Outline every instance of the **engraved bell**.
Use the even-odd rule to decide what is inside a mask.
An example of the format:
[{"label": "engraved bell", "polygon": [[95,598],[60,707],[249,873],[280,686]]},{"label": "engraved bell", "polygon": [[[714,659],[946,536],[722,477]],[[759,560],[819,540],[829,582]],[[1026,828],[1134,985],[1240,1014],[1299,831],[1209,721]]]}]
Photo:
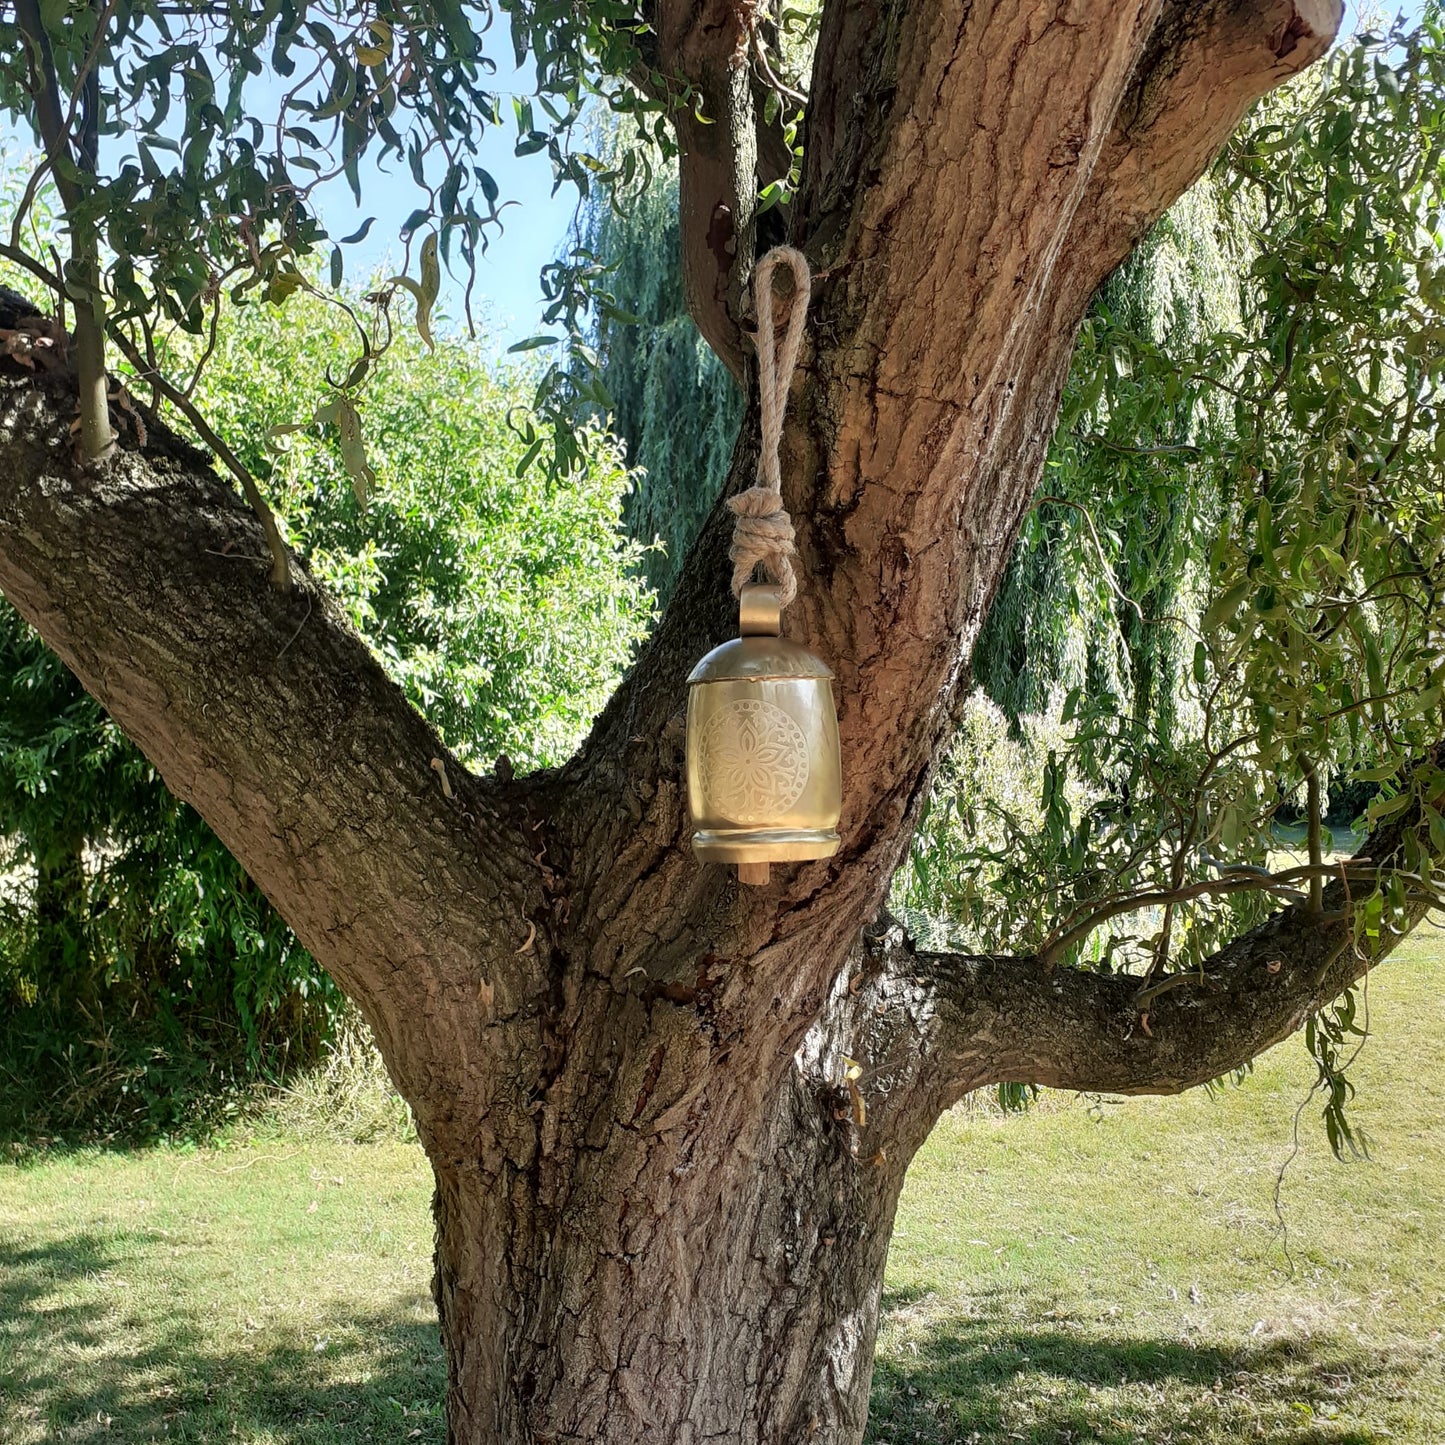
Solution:
[{"label": "engraved bell", "polygon": [[780,636],[779,590],[776,585],[750,584],[741,589],[739,637],[710,651],[690,673],[686,734],[688,798],[694,827],[693,848],[702,862],[737,863],[742,882],[763,883],[770,863],[830,857],[839,846],[838,823],[841,806],[840,748],[830,669],[803,647]]}]

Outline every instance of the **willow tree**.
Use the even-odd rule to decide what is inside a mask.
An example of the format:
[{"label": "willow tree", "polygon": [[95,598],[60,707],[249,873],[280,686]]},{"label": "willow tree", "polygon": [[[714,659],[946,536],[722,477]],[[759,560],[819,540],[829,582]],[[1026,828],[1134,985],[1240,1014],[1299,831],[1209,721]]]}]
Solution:
[{"label": "willow tree", "polygon": [[[991,958],[918,954],[878,913],[954,718],[976,637],[1039,477],[1079,321],[1095,288],[1212,158],[1254,99],[1323,55],[1341,18],[1337,0],[1091,0],[1051,5],[824,0],[807,84],[779,77],[767,11],[723,4],[502,5],[540,90],[514,107],[522,151],[547,151],[564,179],[626,187],[636,171],[571,149],[570,128],[590,92],[677,142],[684,291],[702,335],[741,381],[751,372],[746,304],[761,211],[809,255],[819,280],[783,443],[784,486],[805,584],[789,625],[836,669],[847,791],[838,855],[751,889],[691,858],[681,787],[684,681],[696,657],[734,628],[721,499],[686,559],[667,613],[576,757],[555,772],[474,776],[447,752],[275,533],[260,490],[227,449],[222,477],[105,375],[115,354],[210,441],[186,378],[164,375],[157,335],[178,324],[204,334],[220,300],[279,303],[308,280],[297,258],[326,242],[312,203],[317,178],[344,174],[364,198],[369,154],[399,156],[421,188],[404,233],[418,255],[405,281],[425,327],[441,261],[467,265],[496,217],[496,182],[470,160],[478,134],[501,115],[480,45],[491,11],[463,0],[176,7],[158,0],[21,1],[4,13],[0,97],[35,123],[68,221],[69,256],[30,253],[19,225],[3,253],[67,297],[63,315],[6,318],[11,377],[0,400],[0,586],[231,849],[368,1018],[436,1172],[436,1294],[448,1364],[448,1431],[453,1442],[857,1441],[863,1431],[884,1255],[906,1165],[943,1108],[990,1080],[1127,1092],[1176,1091],[1243,1064],[1349,985],[1431,901],[1439,672],[1416,630],[1383,658],[1363,619],[1434,593],[1439,530],[1415,494],[1382,500],[1372,458],[1339,439],[1337,487],[1354,490],[1349,535],[1313,535],[1329,499],[1272,474],[1243,531],[1219,551],[1201,677],[1236,675],[1247,595],[1268,634],[1254,680],[1314,639],[1370,638],[1381,695],[1435,697],[1390,722],[1399,788],[1360,861],[1176,974],[1165,929],[1151,982],[1076,965],[1081,937],[1144,899],[1106,891],[1039,947]],[[365,489],[363,378],[402,298],[385,287],[316,415]],[[599,390],[581,349],[543,377],[529,451],[566,485],[569,404]],[[577,328],[606,283],[586,257],[548,269],[549,321]],[[1324,878],[1323,862],[1297,873],[1184,877],[1167,901]],[[1397,395],[1434,429],[1427,341]],[[755,402],[745,414],[726,491],[749,485],[758,447]],[[1338,719],[1384,702],[1315,697],[1322,747]],[[1403,532],[1416,556],[1375,587]],[[1242,752],[1208,732],[1217,773]]]},{"label": "willow tree", "polygon": [[[604,196],[594,198],[587,217],[583,243],[608,266],[608,285],[628,319],[597,315],[594,336],[613,427],[626,444],[628,462],[639,471],[624,514],[631,537],[648,547],[647,577],[665,602],[688,550],[703,525],[726,476],[743,402],[737,383],[700,336],[688,310],[681,283],[680,228],[677,170],[660,158],[652,182],[620,208]],[[615,148],[628,143],[621,125],[609,138]]]}]

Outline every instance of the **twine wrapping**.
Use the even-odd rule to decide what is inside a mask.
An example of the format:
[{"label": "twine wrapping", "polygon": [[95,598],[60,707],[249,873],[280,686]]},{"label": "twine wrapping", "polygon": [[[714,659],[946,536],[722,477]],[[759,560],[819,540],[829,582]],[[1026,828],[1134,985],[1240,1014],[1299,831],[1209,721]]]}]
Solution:
[{"label": "twine wrapping", "polygon": [[[761,410],[761,450],[756,484],[727,501],[736,518],[729,555],[734,565],[731,590],[738,597],[758,566],[780,587],[779,600],[784,607],[796,597],[797,585],[792,559],[795,554],[795,532],[781,499],[780,440],[789,391],[803,337],[811,284],[809,265],[800,251],[784,245],[770,250],[757,265],[754,281]],[[773,273],[780,265],[790,268],[795,283],[792,307],[779,349],[774,323]]]}]

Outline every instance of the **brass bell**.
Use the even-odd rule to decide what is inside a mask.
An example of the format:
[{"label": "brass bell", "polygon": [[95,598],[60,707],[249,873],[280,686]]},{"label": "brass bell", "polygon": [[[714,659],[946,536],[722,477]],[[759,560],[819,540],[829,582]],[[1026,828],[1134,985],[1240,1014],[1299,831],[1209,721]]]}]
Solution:
[{"label": "brass bell", "polygon": [[840,748],[830,669],[803,647],[780,636],[779,588],[771,584],[750,584],[741,589],[739,637],[710,651],[690,673],[686,733],[688,798],[694,826],[693,847],[700,861],[737,863],[741,882],[766,883],[771,862],[828,858],[838,849],[841,796]]}]

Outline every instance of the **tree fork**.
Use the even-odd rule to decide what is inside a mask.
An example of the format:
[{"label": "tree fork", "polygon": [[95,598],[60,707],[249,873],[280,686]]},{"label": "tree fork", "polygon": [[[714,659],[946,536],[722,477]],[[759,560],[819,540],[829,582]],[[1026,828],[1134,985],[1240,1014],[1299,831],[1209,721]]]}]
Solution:
[{"label": "tree fork", "polygon": [[[557,779],[485,787],[448,759],[455,799],[444,799],[428,764],[437,747],[334,612],[312,594],[296,609],[268,589],[257,523],[199,457],[159,437],[149,459],[124,450],[103,474],[75,468],[48,388],[28,382],[0,398],[0,584],[160,764],[172,787],[199,805],[373,1021],[389,1066],[412,1105],[438,1180],[438,1291],[449,1369],[453,1441],[630,1440],[651,1428],[777,1445],[803,1437],[850,1445],[861,1437],[887,1237],[906,1165],[941,1111],[966,1091],[1000,1080],[1127,1092],[1175,1090],[1226,1071],[1282,1036],[1369,962],[1346,949],[1348,926],[1289,909],[1224,952],[1199,983],[1156,1004],[1151,1037],[1137,1027],[1133,980],[1044,967],[1037,959],[974,959],[919,953],[888,923],[852,948],[817,1002],[755,996],[757,978],[805,978],[818,938],[796,928],[760,949],[729,919],[722,870],[690,872],[722,893],[661,913],[644,883],[628,914],[625,957],[606,902],[561,836],[527,819],[557,815]],[[143,616],[169,619],[157,642],[191,682],[156,696],[154,659],[136,627]],[[1391,858],[1413,818],[1369,840],[1371,857]],[[177,497],[201,503],[205,529],[176,526]],[[587,905],[583,927],[557,926],[559,896]],[[325,721],[319,737],[291,730],[300,718]],[[844,1058],[864,1066],[854,1098]],[[203,725],[206,755],[191,751]]]},{"label": "tree fork", "polygon": [[[690,858],[682,796],[682,695],[694,660],[728,632],[725,508],[710,519],[660,626],[578,757],[563,770],[516,781],[475,779],[451,757],[308,578],[286,596],[267,586],[261,529],[206,462],[156,429],[144,454],[122,447],[107,469],[78,468],[66,440],[62,398],[42,382],[0,394],[0,585],[237,856],[368,1018],[438,1176],[438,1302],[449,1364],[449,1431],[457,1444],[724,1439],[746,1445],[856,1445],[862,1434],[886,1240],[907,1161],[951,1098],[995,1080],[1128,1089],[1187,1087],[1268,1045],[1357,964],[1335,919],[1287,911],[1208,970],[1212,988],[1170,990],[1155,1006],[1152,1040],[1137,1028],[1136,983],[1013,959],[918,955],[890,928],[865,942],[951,726],[973,642],[1040,474],[1075,329],[1092,290],[1223,142],[1248,102],[1323,51],[1339,9],[1280,0],[1077,0],[1066,7],[831,0],[823,12],[804,185],[791,236],[827,269],[783,444],[784,496],[797,524],[805,587],[793,617],[838,674],[848,799],[839,854],[752,890]],[[706,65],[727,65],[737,28],[684,28]],[[730,485],[751,481],[754,440],[740,440]]]}]

